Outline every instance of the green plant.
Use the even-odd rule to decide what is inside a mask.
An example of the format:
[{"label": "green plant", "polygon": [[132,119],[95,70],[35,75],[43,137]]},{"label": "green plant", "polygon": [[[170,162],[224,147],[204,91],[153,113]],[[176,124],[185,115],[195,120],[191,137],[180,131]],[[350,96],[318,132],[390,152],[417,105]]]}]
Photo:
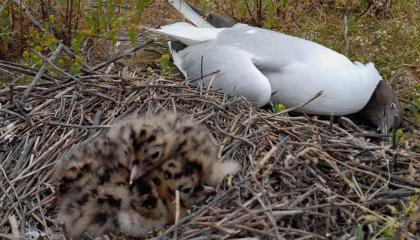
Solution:
[{"label": "green plant", "polygon": [[[4,5],[0,4],[0,59],[11,59],[20,58],[23,64],[27,66],[39,68],[43,63],[39,56],[28,49],[33,49],[45,56],[55,51],[59,41],[63,42],[67,46],[75,53],[75,57],[71,58],[62,53],[56,62],[60,62],[60,66],[72,74],[76,74],[80,71],[83,59],[81,56],[81,47],[87,38],[95,38],[99,41],[110,41],[116,43],[119,32],[128,23],[137,21],[136,17],[140,17],[151,0],[134,0],[130,1],[112,0],[98,0],[92,1],[70,0],[32,1],[30,0],[21,0],[22,6],[32,6],[28,9],[35,19],[41,23],[36,27],[29,23],[32,21],[22,12],[21,6],[14,4],[13,0]],[[136,42],[137,34],[135,25],[131,24],[128,29],[129,38],[132,43]],[[50,67],[48,71],[53,74],[60,75],[60,73]],[[12,47],[16,51],[9,51]],[[123,7],[124,13],[120,11]],[[17,37],[20,41],[15,41]]]},{"label": "green plant", "polygon": [[150,4],[153,1],[151,0],[136,0],[136,8],[137,12],[136,10],[137,17],[139,17],[140,18],[143,14],[146,6]]},{"label": "green plant", "polygon": [[280,112],[286,109],[286,107],[282,104],[277,104],[272,106],[272,111],[275,113]]},{"label": "green plant", "polygon": [[135,44],[137,40],[136,25],[132,24],[129,26],[128,33],[129,41],[133,44]]},{"label": "green plant", "polygon": [[164,54],[160,57],[159,62],[159,66],[162,71],[165,75],[169,75],[174,73],[175,72],[175,68],[171,61],[171,58],[169,54]]}]

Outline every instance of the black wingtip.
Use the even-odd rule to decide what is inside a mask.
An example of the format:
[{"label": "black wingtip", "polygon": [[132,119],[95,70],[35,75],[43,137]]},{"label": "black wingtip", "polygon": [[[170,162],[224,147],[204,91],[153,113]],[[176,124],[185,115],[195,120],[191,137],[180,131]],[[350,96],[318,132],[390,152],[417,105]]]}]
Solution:
[{"label": "black wingtip", "polygon": [[194,6],[190,4],[188,4],[194,11],[204,18],[209,23],[214,27],[217,28],[228,28],[233,26],[234,24],[235,26],[235,22],[225,17],[212,13],[211,13],[207,16],[205,16],[205,12],[201,9]]},{"label": "black wingtip", "polygon": [[176,52],[180,51],[186,48],[188,46],[179,41],[171,41],[170,44],[171,49]]}]

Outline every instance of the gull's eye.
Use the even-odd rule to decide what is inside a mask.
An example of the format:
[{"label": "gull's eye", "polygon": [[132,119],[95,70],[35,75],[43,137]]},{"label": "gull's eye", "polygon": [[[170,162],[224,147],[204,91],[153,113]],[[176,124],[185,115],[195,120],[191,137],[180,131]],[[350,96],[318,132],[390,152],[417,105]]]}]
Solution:
[{"label": "gull's eye", "polygon": [[396,104],[395,103],[391,103],[390,108],[391,106],[392,111],[393,110],[396,108]]}]

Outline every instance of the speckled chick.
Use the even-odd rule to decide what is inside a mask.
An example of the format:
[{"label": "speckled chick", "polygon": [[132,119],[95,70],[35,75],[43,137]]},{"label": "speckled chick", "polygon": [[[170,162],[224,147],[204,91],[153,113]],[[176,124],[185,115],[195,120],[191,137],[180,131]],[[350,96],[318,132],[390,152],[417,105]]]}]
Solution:
[{"label": "speckled chick", "polygon": [[78,145],[73,146],[57,163],[54,173],[53,181],[56,187],[58,211],[58,221],[67,236],[77,239],[99,236],[108,232],[121,233],[135,237],[143,237],[153,230],[163,228],[165,225],[175,223],[175,193],[178,189],[180,195],[180,207],[181,217],[186,214],[187,210],[191,205],[201,203],[215,190],[210,186],[214,186],[226,175],[237,173],[239,167],[237,163],[230,161],[221,162],[217,160],[216,150],[210,139],[207,129],[195,121],[181,117],[177,114],[163,113],[152,117],[148,117],[119,122],[96,137]]}]

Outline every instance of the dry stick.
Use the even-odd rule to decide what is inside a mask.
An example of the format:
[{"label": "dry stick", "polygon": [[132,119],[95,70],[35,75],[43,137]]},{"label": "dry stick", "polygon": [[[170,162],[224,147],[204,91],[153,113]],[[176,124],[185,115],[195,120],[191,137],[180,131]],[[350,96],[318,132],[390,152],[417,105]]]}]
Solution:
[{"label": "dry stick", "polygon": [[[175,204],[176,208],[175,215],[175,224],[177,224],[179,220],[180,216],[180,195],[179,190],[176,190],[175,195]],[[177,230],[175,230],[174,235],[174,239],[177,239]]]},{"label": "dry stick", "polygon": [[257,111],[248,103],[247,103],[252,109],[260,119],[261,119],[267,124],[272,127],[276,129],[281,130],[281,129],[270,122],[267,120],[276,116],[293,111],[294,111],[308,104],[314,100],[319,97],[323,94],[323,90],[322,90],[319,92],[313,97],[299,105],[298,106],[289,108],[280,112],[273,114],[268,115],[270,116],[264,117]]},{"label": "dry stick", "polygon": [[358,131],[359,132],[363,132],[363,130],[359,127],[352,121],[348,118],[344,116],[340,116],[339,119],[340,120],[341,120],[347,123],[352,127]]},{"label": "dry stick", "polygon": [[13,115],[23,120],[24,121],[28,120],[23,116],[19,114],[9,110],[5,109],[0,109],[0,111],[4,112],[8,114]]},{"label": "dry stick", "polygon": [[95,71],[96,71],[124,57],[129,55],[150,44],[155,41],[153,40],[155,39],[151,39],[147,41],[138,45],[138,46],[132,48],[108,60],[97,65],[90,70]]},{"label": "dry stick", "polygon": [[11,181],[11,183],[13,183],[27,177],[31,176],[36,173],[41,171],[46,168],[47,168],[55,163],[51,163],[47,165],[45,165],[38,169],[32,172],[26,173],[43,159],[45,158],[55,149],[61,144],[69,138],[74,132],[74,130],[70,130],[67,134],[63,136],[63,138],[56,142],[44,152],[39,156],[38,156],[36,161],[29,164],[26,168],[22,170],[16,178]]},{"label": "dry stick", "polygon": [[7,240],[24,240],[28,238],[26,238],[20,237],[8,234],[6,234],[0,233],[0,238]]},{"label": "dry stick", "polygon": [[[350,163],[348,164],[342,161],[336,159],[335,161],[340,164],[346,167],[347,168],[369,175],[376,177],[387,183],[398,187],[411,189],[415,187],[420,188],[420,184],[417,183],[394,175],[390,175],[389,173],[382,171],[378,169],[367,166],[360,164],[354,163]],[[407,184],[412,186],[410,187],[409,187],[395,183],[391,181],[387,181],[384,177],[390,177],[388,178]]]},{"label": "dry stick", "polygon": [[269,207],[262,201],[261,197],[257,197],[257,200],[263,209],[264,210],[266,210],[265,213],[267,217],[273,226],[276,236],[277,240],[279,240],[283,239],[280,235],[279,230],[278,232],[278,227],[279,227],[276,221],[273,216],[273,213],[271,207]]},{"label": "dry stick", "polygon": [[[9,179],[5,170],[1,164],[0,165],[0,169],[3,175],[4,175],[4,179],[5,179],[9,186],[6,190],[6,188],[4,188],[5,197],[6,196],[10,199],[8,200],[13,200],[13,198],[9,195],[10,189],[13,191],[13,194],[17,201],[19,201],[19,196],[17,192],[15,187]],[[19,215],[21,215],[20,213]]]},{"label": "dry stick", "polygon": [[[389,178],[402,183],[409,185],[414,188],[420,188],[420,183],[409,180],[398,176],[393,174],[390,174],[379,169],[375,168],[360,164],[352,163],[349,164],[361,169],[366,170],[371,172],[385,177],[389,177]],[[391,184],[395,184],[396,183],[390,182]]]},{"label": "dry stick", "polygon": [[[33,89],[37,83],[38,81],[47,69],[49,65],[49,63],[48,62],[44,62],[43,66],[41,67],[33,79],[27,87],[23,94],[22,100],[20,101],[25,102],[30,93]],[[48,58],[49,62],[54,62],[61,52],[63,48],[63,43],[60,42],[60,43],[51,56]]]},{"label": "dry stick", "polygon": [[298,233],[305,234],[312,237],[313,238],[324,239],[328,239],[325,237],[315,233],[309,232],[302,230],[293,228],[289,228],[279,227],[278,229],[283,231],[284,232],[294,232]]},{"label": "dry stick", "polygon": [[348,18],[346,13],[344,16],[344,33],[345,49],[345,55],[347,56],[349,51],[349,47],[348,32]]},{"label": "dry stick", "polygon": [[[269,231],[264,231],[250,227],[245,225],[238,224],[233,227],[238,228],[244,230],[245,230],[254,234],[258,234],[262,235],[266,237],[270,237],[267,239],[275,239],[276,237],[275,235],[268,232]],[[255,239],[259,239],[261,238],[257,238]]]},{"label": "dry stick", "polygon": [[19,7],[24,13],[31,21],[33,25],[37,27],[37,28],[43,32],[45,32],[45,30],[40,22],[32,15],[28,9],[22,2],[23,1],[17,0],[13,0],[13,1],[17,7]]},{"label": "dry stick", "polygon": [[[36,71],[34,69],[24,65],[19,64],[15,62],[11,62],[4,60],[0,60],[0,66],[3,66],[7,68],[8,67],[12,69],[23,69],[33,72],[33,75],[35,75]],[[14,67],[16,68],[13,68]]]},{"label": "dry stick", "polygon": [[[354,205],[366,212],[367,212],[377,217],[386,222],[389,220],[388,218],[360,204],[349,199],[349,198],[335,192],[316,183],[317,186],[323,191],[327,193],[330,193],[336,196],[341,198],[349,203]],[[394,223],[399,226],[401,226],[403,225],[399,222],[395,220]]]},{"label": "dry stick", "polygon": [[19,237],[20,235],[20,233],[18,227],[18,223],[15,215],[13,214],[8,216],[9,222],[10,227],[11,225],[12,230],[12,234],[15,236]]},{"label": "dry stick", "polygon": [[[14,83],[12,83],[9,87],[9,101],[11,105],[14,105],[14,88],[13,90],[14,86]],[[24,120],[26,120],[25,118]]]},{"label": "dry stick", "polygon": [[312,194],[319,189],[317,187],[309,189],[306,193],[305,193],[297,197],[290,205],[291,208],[295,207],[300,203],[305,200],[308,196]]},{"label": "dry stick", "polygon": [[44,56],[38,52],[32,49],[29,50],[37,55],[46,62],[58,71],[64,75],[71,78],[72,79],[79,83],[81,83],[79,79],[68,73],[61,68],[56,65]]},{"label": "dry stick", "polygon": [[[198,225],[205,226],[209,227],[214,228],[224,233],[224,234],[231,235],[236,234],[240,232],[240,230],[235,230],[237,231],[227,228],[225,227],[227,226],[223,226],[217,225],[213,223],[209,223],[199,222]],[[175,237],[174,239],[176,239]]]},{"label": "dry stick", "polygon": [[[65,45],[64,46],[64,50],[67,54],[69,56],[73,59],[75,59],[76,55],[70,48]],[[90,66],[89,66],[84,63],[80,64],[82,65],[82,69],[81,70],[87,73],[91,74],[95,74],[95,72],[90,69]]]},{"label": "dry stick", "polygon": [[190,80],[188,81],[192,83],[207,77],[210,76],[214,75],[220,72],[220,70],[216,70],[210,73],[206,74],[205,74],[201,76],[198,78]]},{"label": "dry stick", "polygon": [[[21,73],[32,76],[35,76],[36,74],[35,70],[26,67],[21,65],[12,63],[5,61],[0,60],[0,68],[4,69],[8,69],[9,71],[13,71]],[[51,78],[45,75],[42,75],[42,78],[49,80],[51,80]]]},{"label": "dry stick", "polygon": [[200,67],[200,78],[201,76],[200,80],[203,81],[204,81],[203,76],[203,69],[204,57],[202,54],[201,58]]},{"label": "dry stick", "polygon": [[313,96],[313,97],[302,103],[297,106],[289,108],[274,114],[270,115],[269,118],[276,116],[281,115],[285,113],[291,112],[296,110],[305,106],[319,97],[323,94],[324,90],[321,90]]},{"label": "dry stick", "polygon": [[286,136],[276,145],[259,161],[258,164],[250,174],[252,174],[255,178],[255,174],[259,171],[261,167],[263,167],[268,160],[273,156],[275,152],[277,152],[280,148],[281,146],[285,147],[283,146],[287,143],[288,137],[289,136]]},{"label": "dry stick", "polygon": [[[239,208],[227,216],[223,219],[216,223],[218,225],[224,224],[227,221],[231,219],[241,211],[243,209],[239,209]],[[249,206],[256,200],[257,200],[257,197],[259,197],[263,194],[262,193],[258,193],[255,195],[249,200],[242,205],[243,208],[245,208]]]},{"label": "dry stick", "polygon": [[354,133],[354,136],[359,137],[370,137],[381,138],[385,138],[390,136],[389,134],[385,134],[372,132],[366,132],[364,133]]},{"label": "dry stick", "polygon": [[244,137],[237,136],[233,134],[229,133],[222,129],[221,129],[219,125],[217,125],[215,126],[217,130],[230,137],[236,139],[240,140],[254,148],[255,148],[255,145],[249,140]]},{"label": "dry stick", "polygon": [[[44,209],[41,207],[40,206],[39,211],[41,215],[41,217],[42,225],[43,225],[46,232],[48,238],[51,238],[53,235],[50,228],[48,227],[45,215]],[[38,177],[38,182],[36,188],[36,199],[39,207],[41,204],[41,199],[39,195],[40,195],[40,186],[39,179]]]},{"label": "dry stick", "polygon": [[232,196],[233,192],[241,185],[246,181],[244,180],[240,181],[240,182],[223,193],[219,195],[212,201],[207,205],[207,208],[205,207],[202,208],[190,215],[181,219],[178,223],[173,225],[166,230],[162,235],[156,238],[153,238],[153,240],[164,240],[170,233],[176,229],[181,225],[189,220],[190,220],[198,216],[206,211],[208,207],[212,206],[218,202],[222,199],[227,196]]},{"label": "dry stick", "polygon": [[44,102],[33,109],[31,111],[29,114],[29,115],[33,114],[42,109],[51,103],[59,99],[64,95],[73,90],[74,90],[74,87],[69,87],[64,90],[60,92],[53,97],[53,99],[50,99]]}]

